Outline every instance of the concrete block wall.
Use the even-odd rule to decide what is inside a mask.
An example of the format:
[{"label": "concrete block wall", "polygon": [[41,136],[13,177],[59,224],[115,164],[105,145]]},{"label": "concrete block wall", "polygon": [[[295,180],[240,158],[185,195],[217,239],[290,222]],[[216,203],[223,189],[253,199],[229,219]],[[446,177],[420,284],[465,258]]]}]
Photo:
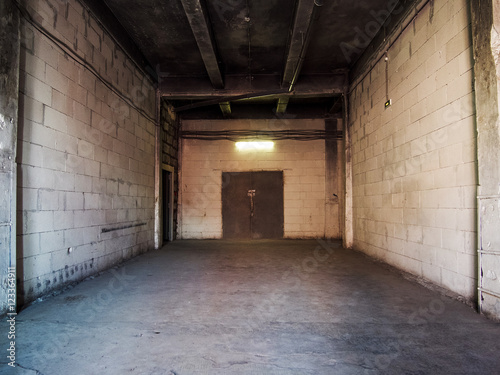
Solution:
[{"label": "concrete block wall", "polygon": [[[182,139],[181,154],[180,181],[181,185],[179,237],[184,239],[191,238],[222,238],[222,204],[221,200],[222,172],[266,171],[275,170],[283,171],[284,179],[284,238],[316,238],[325,236],[325,140],[305,141],[284,140],[275,142],[274,150],[267,152],[240,152],[236,150],[235,143],[227,140],[214,141]],[[277,120],[215,120],[207,121],[191,120],[182,122],[182,130],[208,130],[249,129],[253,130],[324,129],[325,125],[324,120]]]},{"label": "concrete block wall", "polygon": [[173,111],[173,107],[169,106],[166,101],[162,101],[161,106],[162,137],[162,163],[169,165],[173,167],[177,168],[178,164],[178,125],[175,113]]},{"label": "concrete block wall", "polygon": [[352,133],[353,181],[354,247],[411,273],[420,276],[470,299],[474,298],[476,283],[476,142],[470,20],[468,2],[464,0],[451,1],[437,0],[428,4],[388,50],[388,67],[389,95],[393,105],[385,110],[386,92],[386,62],[382,57],[371,70],[355,78],[351,87],[349,116]]},{"label": "concrete block wall", "polygon": [[18,150],[17,160],[19,168],[17,214],[18,280],[25,303],[67,283],[79,280],[153,247],[154,183],[154,135],[155,93],[152,81],[133,62],[89,10],[77,0],[23,1],[32,19],[61,42],[52,40],[35,28],[26,18],[22,18],[22,34]]}]

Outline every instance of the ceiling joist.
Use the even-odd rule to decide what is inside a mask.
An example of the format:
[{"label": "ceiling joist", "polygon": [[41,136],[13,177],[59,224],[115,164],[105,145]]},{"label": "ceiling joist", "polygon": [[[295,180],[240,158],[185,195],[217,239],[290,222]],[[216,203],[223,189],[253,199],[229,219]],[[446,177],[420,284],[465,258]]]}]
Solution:
[{"label": "ceiling joist", "polygon": [[224,89],[224,82],[218,60],[215,40],[212,31],[207,9],[203,1],[205,0],[181,0],[182,4],[198,46],[200,52],[205,66],[211,82],[214,88],[219,89]]},{"label": "ceiling joist", "polygon": [[288,96],[281,96],[278,100],[276,111],[276,113],[280,114],[284,114],[286,111],[290,97]]},{"label": "ceiling joist", "polygon": [[288,91],[292,91],[300,73],[307,50],[311,36],[314,19],[314,15],[317,8],[323,4],[320,0],[298,0],[292,32],[283,76],[282,85],[284,87],[288,87]]},{"label": "ceiling joist", "polygon": [[225,101],[227,102],[223,102],[219,103],[219,106],[224,116],[228,116],[231,115],[231,105],[229,101]]}]

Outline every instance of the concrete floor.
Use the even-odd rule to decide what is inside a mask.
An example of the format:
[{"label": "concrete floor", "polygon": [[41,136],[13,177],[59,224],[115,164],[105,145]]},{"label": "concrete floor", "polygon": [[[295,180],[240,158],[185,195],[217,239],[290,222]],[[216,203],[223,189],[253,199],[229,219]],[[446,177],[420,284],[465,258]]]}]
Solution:
[{"label": "concrete floor", "polygon": [[[344,250],[336,243],[284,240],[251,242],[221,241],[180,241],[134,259],[45,301],[33,304],[18,315],[16,344],[18,368],[14,371],[5,364],[4,354],[0,360],[0,374],[83,374],[97,374],[242,374],[500,374],[500,324],[486,319],[465,305],[403,278],[400,274],[355,252]],[[7,349],[7,335],[1,334],[0,344]],[[4,318],[0,330],[7,332]]]}]

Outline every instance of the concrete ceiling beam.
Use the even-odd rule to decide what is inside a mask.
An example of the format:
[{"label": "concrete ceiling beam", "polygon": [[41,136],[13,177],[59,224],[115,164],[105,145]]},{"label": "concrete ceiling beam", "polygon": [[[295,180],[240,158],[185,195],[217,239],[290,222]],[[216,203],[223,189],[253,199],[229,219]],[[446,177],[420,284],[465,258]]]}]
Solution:
[{"label": "concrete ceiling beam", "polygon": [[229,97],[250,94],[250,95],[271,92],[277,95],[283,94],[292,95],[295,97],[328,96],[334,96],[338,94],[342,94],[345,90],[345,76],[342,72],[337,74],[309,75],[302,75],[300,81],[295,85],[293,94],[288,92],[287,88],[281,88],[280,79],[280,75],[253,75],[254,78],[250,83],[245,75],[226,76],[225,83],[225,89],[221,90],[214,90],[209,81],[202,77],[176,77],[170,76],[161,80],[161,88],[162,96],[171,100],[198,100],[225,97]]},{"label": "concrete ceiling beam", "polygon": [[227,102],[223,102],[219,103],[219,106],[222,112],[225,117],[231,115],[231,105],[229,101],[225,101]]},{"label": "concrete ceiling beam", "polygon": [[287,108],[290,97],[288,96],[281,96],[278,100],[276,111],[276,113],[283,114],[286,112],[286,108]]},{"label": "concrete ceiling beam", "polygon": [[312,32],[312,28],[314,21],[314,17],[316,9],[323,4],[320,0],[298,0],[295,15],[287,56],[282,82],[282,87],[287,87],[289,91],[293,90],[295,84],[298,80],[307,51]]},{"label": "concrete ceiling beam", "polygon": [[204,63],[206,69],[213,87],[217,89],[224,89],[224,82],[219,63],[216,45],[207,9],[203,0],[181,0],[181,2],[193,33]]}]

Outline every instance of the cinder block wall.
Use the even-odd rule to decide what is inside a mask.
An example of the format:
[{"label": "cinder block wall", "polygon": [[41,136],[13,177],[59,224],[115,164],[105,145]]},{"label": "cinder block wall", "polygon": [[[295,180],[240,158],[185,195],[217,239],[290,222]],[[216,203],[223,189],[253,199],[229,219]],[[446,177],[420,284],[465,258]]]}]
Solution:
[{"label": "cinder block wall", "polygon": [[389,97],[394,101],[391,107],[384,109],[386,86],[385,74],[386,64],[383,58],[372,69],[358,76],[351,87],[349,116],[352,132],[353,178],[354,246],[393,265],[445,287],[470,299],[474,297],[476,282],[476,167],[474,103],[470,20],[467,0],[437,0],[429,3],[395,42],[388,50]]},{"label": "cinder block wall", "polygon": [[22,36],[18,154],[19,177],[18,184],[18,280],[24,302],[29,301],[67,283],[81,279],[153,247],[154,181],[154,129],[155,97],[152,82],[130,59],[90,12],[76,0],[23,1],[30,15],[53,36],[66,44],[62,49],[23,18],[22,23]]},{"label": "cinder block wall", "polygon": [[[325,194],[332,196],[333,192],[325,191],[325,140],[305,141],[284,140],[275,142],[274,150],[269,152],[240,152],[236,150],[235,143],[230,141],[212,141],[183,139],[181,149],[181,185],[179,237],[184,239],[191,238],[222,238],[221,192],[222,180],[222,172],[235,172],[273,170],[282,170],[284,175],[284,237],[289,238],[316,238],[325,236]],[[217,130],[240,129],[266,130],[305,129],[324,129],[325,125],[324,120],[233,120],[207,121],[191,120],[182,122],[182,130]],[[326,223],[329,228],[334,226]]]}]

